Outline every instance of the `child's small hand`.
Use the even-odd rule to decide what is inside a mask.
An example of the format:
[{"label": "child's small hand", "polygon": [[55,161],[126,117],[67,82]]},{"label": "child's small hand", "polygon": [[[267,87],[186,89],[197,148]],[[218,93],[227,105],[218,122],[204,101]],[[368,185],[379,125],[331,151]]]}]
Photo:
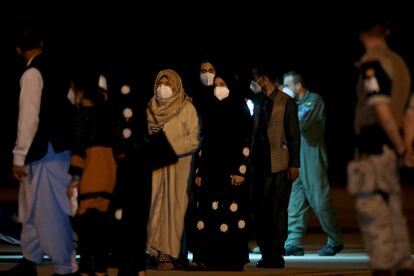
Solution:
[{"label": "child's small hand", "polygon": [[75,197],[75,193],[77,193],[77,190],[79,186],[80,181],[78,180],[72,180],[68,186],[67,189],[66,193],[69,199],[71,199],[74,195]]}]

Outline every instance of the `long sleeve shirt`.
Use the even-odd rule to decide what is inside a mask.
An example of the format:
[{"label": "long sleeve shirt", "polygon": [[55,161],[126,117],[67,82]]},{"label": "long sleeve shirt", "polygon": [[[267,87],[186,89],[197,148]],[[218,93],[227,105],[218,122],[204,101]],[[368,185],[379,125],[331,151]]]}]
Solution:
[{"label": "long sleeve shirt", "polygon": [[[35,68],[30,68],[24,72],[20,80],[20,86],[21,88],[19,102],[19,110],[17,134],[16,144],[13,150],[13,156],[14,154],[13,163],[14,165],[23,166],[25,163],[25,159],[35,136],[39,123],[39,117],[41,98],[43,86],[43,80],[40,71]],[[26,64],[30,65],[31,60]]]}]

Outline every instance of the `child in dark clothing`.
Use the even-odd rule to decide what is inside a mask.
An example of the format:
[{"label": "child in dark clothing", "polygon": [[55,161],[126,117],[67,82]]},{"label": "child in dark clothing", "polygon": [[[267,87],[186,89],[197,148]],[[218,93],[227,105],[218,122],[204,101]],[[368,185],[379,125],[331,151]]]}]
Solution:
[{"label": "child in dark clothing", "polygon": [[80,258],[80,275],[107,275],[109,250],[106,240],[108,236],[109,222],[108,210],[116,180],[116,165],[112,150],[111,126],[107,104],[107,94],[105,89],[97,84],[104,80],[102,76],[86,74],[80,78],[73,80],[70,93],[72,100],[76,107],[72,156],[69,172],[72,176],[72,180],[68,187],[68,197],[74,197],[78,192],[78,208],[74,212],[74,228],[78,235]]}]

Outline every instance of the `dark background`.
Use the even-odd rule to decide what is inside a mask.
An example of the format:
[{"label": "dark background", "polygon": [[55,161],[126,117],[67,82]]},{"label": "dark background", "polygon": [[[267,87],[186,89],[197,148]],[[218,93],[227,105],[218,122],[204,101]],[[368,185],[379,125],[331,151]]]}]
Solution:
[{"label": "dark background", "polygon": [[140,93],[151,95],[156,71],[170,66],[182,76],[185,88],[190,89],[185,83],[193,74],[198,72],[198,59],[206,51],[212,52],[224,63],[231,65],[240,73],[247,72],[249,64],[266,59],[279,67],[281,73],[291,70],[300,71],[311,90],[322,95],[326,102],[327,112],[327,142],[330,161],[330,175],[332,184],[344,185],[346,181],[346,164],[353,156],[353,118],[355,98],[355,85],[357,74],[353,63],[364,53],[357,34],[361,27],[376,18],[388,19],[392,32],[388,44],[405,59],[412,73],[414,70],[414,26],[410,9],[398,2],[366,2],[365,6],[347,1],[323,4],[293,2],[282,4],[278,1],[220,2],[195,2],[181,3],[175,1],[147,3],[119,4],[89,3],[82,5],[63,3],[29,7],[23,3],[15,9],[3,10],[10,13],[3,21],[1,57],[3,70],[1,84],[1,111],[0,186],[12,184],[9,175],[16,127],[18,99],[18,81],[22,64],[15,54],[14,37],[17,31],[27,26],[39,29],[44,34],[46,51],[62,63],[71,68],[76,68],[86,62],[95,62],[103,64],[121,64],[129,69],[143,85]]}]

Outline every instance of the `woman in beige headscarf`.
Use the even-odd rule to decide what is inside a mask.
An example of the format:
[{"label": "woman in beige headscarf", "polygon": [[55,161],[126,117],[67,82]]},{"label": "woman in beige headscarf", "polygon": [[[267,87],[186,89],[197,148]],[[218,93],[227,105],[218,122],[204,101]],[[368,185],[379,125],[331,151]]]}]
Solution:
[{"label": "woman in beige headscarf", "polygon": [[184,91],[180,77],[175,71],[168,69],[159,72],[156,78],[154,89],[154,95],[150,101],[147,111],[147,115],[150,133],[161,126],[179,159],[177,163],[153,171],[151,207],[148,228],[148,236],[147,245],[152,255],[157,257],[159,268],[165,270],[174,268],[173,262],[179,255],[181,239],[184,227],[184,219],[188,203],[187,188],[191,179],[190,175],[195,151],[199,145],[199,122],[196,110]]}]

